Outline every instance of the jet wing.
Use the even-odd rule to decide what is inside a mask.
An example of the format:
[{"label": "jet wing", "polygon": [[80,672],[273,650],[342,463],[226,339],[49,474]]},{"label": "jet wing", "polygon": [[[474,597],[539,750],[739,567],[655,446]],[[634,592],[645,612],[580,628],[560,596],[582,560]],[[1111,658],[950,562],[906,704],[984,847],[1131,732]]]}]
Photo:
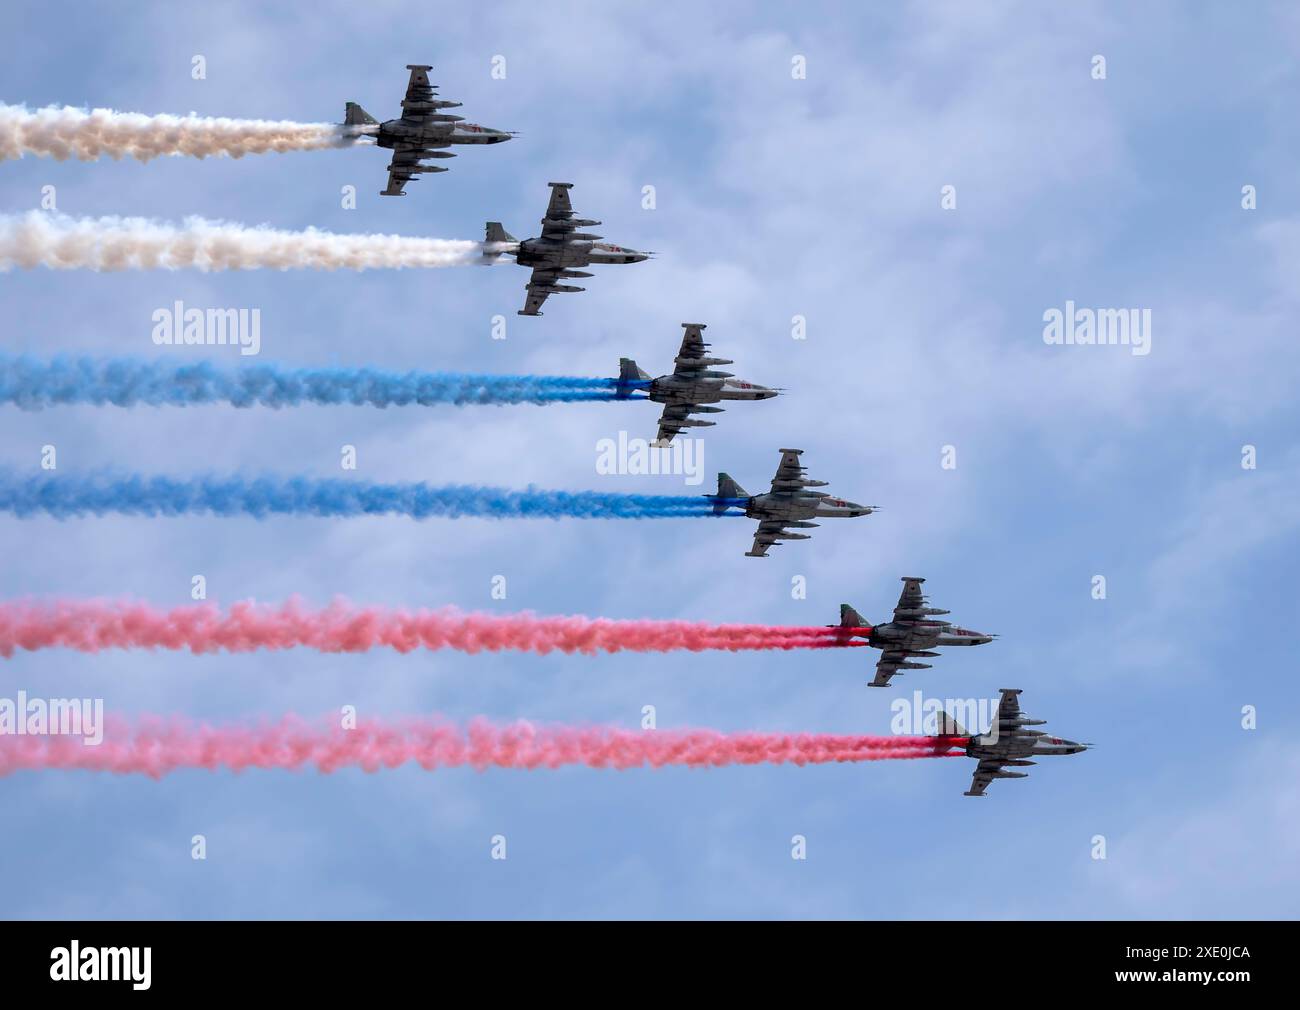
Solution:
[{"label": "jet wing", "polygon": [[818,486],[824,482],[810,482],[804,477],[805,469],[800,465],[799,460],[802,450],[782,449],[781,460],[773,479],[770,490],[775,493],[787,492],[809,486]]},{"label": "jet wing", "polygon": [[568,190],[571,185],[567,183],[551,183],[551,194],[546,214],[546,219],[567,220],[573,213]]},{"label": "jet wing", "polygon": [[[826,486],[827,482],[807,478],[805,468],[800,465],[799,459],[804,450],[798,449],[781,449],[781,460],[771,484],[771,493],[776,494],[791,494],[804,491],[805,488]],[[825,497],[823,493],[809,493],[808,496]]]},{"label": "jet wing", "polygon": [[[699,374],[722,360],[708,357],[707,346],[701,336],[706,324],[685,324],[682,342],[675,361],[674,376],[693,383],[708,381]],[[666,443],[688,427],[712,426],[713,422],[697,422],[693,424],[683,424],[691,413],[698,412],[703,405],[694,403],[668,406],[664,410],[659,423],[658,442]]]},{"label": "jet wing", "polygon": [[399,134],[393,147],[393,156],[390,164],[388,185],[381,195],[404,195],[404,186],[415,176],[422,172],[441,171],[446,169],[421,166],[421,158],[451,145],[437,142],[427,134],[419,132],[435,123],[445,124],[460,118],[440,112],[441,108],[460,104],[438,100],[435,90],[429,83],[427,65],[408,65],[410,76],[403,100],[401,120],[410,133]]},{"label": "jet wing", "polygon": [[779,541],[780,535],[786,532],[782,523],[778,521],[765,520],[760,522],[754,536],[753,544],[750,551],[746,552],[748,557],[766,557],[768,549]]},{"label": "jet wing", "polygon": [[1046,721],[1029,718],[1022,710],[1018,701],[1019,689],[1001,689],[1001,695],[995,724],[990,730],[1001,737],[1035,737],[1045,735],[1042,731],[1025,728],[1031,726],[1044,725]]},{"label": "jet wing", "polygon": [[1002,689],[997,716],[998,723],[1014,722],[1019,721],[1023,714],[1018,702],[1019,689]]},{"label": "jet wing", "polygon": [[926,600],[920,585],[924,580],[917,578],[909,578],[904,580],[904,586],[894,612],[893,620],[898,623],[908,624],[915,623],[923,615],[919,613],[925,608]]},{"label": "jet wing", "polygon": [[873,687],[883,687],[887,686],[891,678],[899,672],[901,665],[907,658],[908,654],[902,651],[885,650],[877,663],[875,677],[869,685]]},{"label": "jet wing", "polygon": [[669,443],[677,434],[681,434],[689,425],[684,425],[679,422],[687,420],[693,407],[699,405],[671,405],[664,408],[659,423],[658,429],[657,442],[665,444]]},{"label": "jet wing", "polygon": [[381,195],[404,195],[404,187],[412,178],[414,173],[410,170],[418,165],[418,160],[414,155],[395,150],[389,168],[389,177],[386,189],[381,191]]},{"label": "jet wing", "polygon": [[569,220],[574,216],[568,191],[572,184],[568,183],[551,183],[551,194],[546,213],[542,223],[542,237],[565,241],[573,231],[573,226]]},{"label": "jet wing", "polygon": [[988,785],[993,781],[996,772],[1000,771],[1003,766],[1003,762],[997,760],[985,758],[980,760],[973,774],[970,789],[964,794],[970,796],[983,796]]},{"label": "jet wing", "polygon": [[542,316],[541,307],[552,292],[552,286],[558,279],[558,273],[538,267],[533,269],[530,280],[526,286],[527,294],[524,308],[518,312],[522,315],[535,316]]},{"label": "jet wing", "polygon": [[414,176],[425,173],[446,172],[446,168],[427,165],[421,160],[431,156],[448,158],[455,156],[450,154],[438,155],[438,151],[450,145],[446,144],[427,143],[420,145],[399,145],[393,149],[392,161],[388,167],[389,179],[387,187],[380,195],[404,195],[404,187]]},{"label": "jet wing", "polygon": [[685,333],[675,363],[675,374],[687,377],[691,377],[708,367],[703,361],[707,356],[706,345],[702,338],[703,324],[693,324],[685,327]]},{"label": "jet wing", "polygon": [[430,84],[427,71],[431,68],[427,65],[407,65],[410,72],[407,89],[401,103],[402,111],[401,120],[409,126],[420,127],[436,122],[448,122],[457,118],[439,112],[439,106],[455,106],[459,104],[454,102],[440,102],[437,98],[435,90]]},{"label": "jet wing", "polygon": [[760,522],[754,536],[753,546],[746,556],[765,557],[770,546],[786,540],[796,540],[809,539],[808,535],[790,532],[786,527],[790,520],[785,521],[773,519],[765,519]]}]

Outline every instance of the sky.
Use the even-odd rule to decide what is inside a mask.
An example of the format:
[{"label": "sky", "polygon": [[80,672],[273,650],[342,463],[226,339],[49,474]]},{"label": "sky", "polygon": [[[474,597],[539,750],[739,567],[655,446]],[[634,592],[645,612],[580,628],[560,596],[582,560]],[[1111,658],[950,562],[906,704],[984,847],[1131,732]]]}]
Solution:
[{"label": "sky", "polygon": [[[1291,576],[1300,560],[1297,309],[1300,14],[1287,4],[1118,3],[702,4],[673,3],[200,5],[12,4],[0,102],[337,122],[350,99],[382,119],[397,115],[408,63],[420,63],[470,120],[521,134],[507,145],[462,151],[447,173],[412,182],[404,199],[382,199],[384,153],[363,148],[229,158],[80,163],[29,157],[0,165],[0,214],[27,213],[53,185],[59,211],[479,240],[487,219],[531,236],[552,180],[573,182],[573,206],[612,241],[659,254],[638,266],[596,268],[584,294],[552,296],[541,319],[519,318],[525,272],[515,265],[418,271],[6,272],[2,350],[48,357],[61,353],[518,374],[613,375],[625,355],[655,376],[669,370],[684,321],[706,322],[714,351],[786,396],[730,408],[701,437],[707,483],[597,472],[600,439],[654,437],[651,404],[399,408],[63,407],[35,412],[0,405],[0,467],[38,476],[41,446],[57,446],[60,473],[339,475],[340,446],[356,446],[359,479],[695,495],[724,469],[752,492],[770,481],[780,447],[801,447],[811,476],[880,511],[750,559],[748,522],[0,517],[0,597],[107,597],[183,606],[199,573],[213,602],[305,600],[782,624],[833,624],[844,601],[872,620],[887,619],[904,576],[924,576],[934,605],[999,639],[867,691],[874,653],[565,656],[284,652],[229,656],[52,650],[0,660],[0,696],[101,697],[109,709],[219,721],[333,712],[634,726],[653,705],[659,727],[886,734],[897,698],[982,699],[1010,686],[1051,732],[1098,746],[967,799],[968,760],[690,770],[178,772],[160,781],[86,773],[22,773],[0,780],[0,861],[12,868],[0,908],[4,918],[1294,918],[1300,905],[1300,754]],[[155,348],[150,315],[180,299],[188,306],[260,308],[262,355],[242,361],[232,348]],[[1151,351],[1045,343],[1044,312],[1076,306],[1151,310]]]}]

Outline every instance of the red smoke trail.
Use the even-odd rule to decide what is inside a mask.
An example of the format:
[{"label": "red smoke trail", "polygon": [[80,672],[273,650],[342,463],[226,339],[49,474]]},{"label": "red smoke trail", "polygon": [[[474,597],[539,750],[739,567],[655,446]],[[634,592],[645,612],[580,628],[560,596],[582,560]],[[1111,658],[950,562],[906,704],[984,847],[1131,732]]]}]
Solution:
[{"label": "red smoke trail", "polygon": [[798,765],[957,756],[966,740],[952,737],[885,737],[692,730],[630,730],[611,727],[537,727],[525,722],[500,727],[478,719],[463,728],[438,719],[367,720],[350,730],[324,723],[313,725],[291,715],[274,724],[211,726],[147,715],[133,724],[120,717],[108,716],[101,744],[87,746],[79,736],[0,735],[0,776],[20,770],[73,769],[145,774],[155,778],[183,768],[271,768],[298,769],[310,765],[325,773],[355,766],[369,772],[415,762],[427,770],[443,767],[538,769],[571,765],[620,769],[673,766],[700,767],[790,763]]},{"label": "red smoke trail", "polygon": [[496,615],[460,612],[454,609],[408,611],[374,607],[359,608],[341,600],[319,610],[294,599],[277,607],[242,601],[223,611],[210,604],[161,610],[144,603],[70,600],[0,603],[0,655],[8,657],[16,651],[60,647],[93,653],[105,648],[158,648],[205,653],[307,647],[326,652],[359,652],[385,646],[404,653],[423,648],[433,650],[448,648],[466,652],[514,650],[539,653],[658,652],[674,650],[757,650],[843,647],[865,644],[837,628],[730,624],[659,620],[616,620],[578,616]]}]

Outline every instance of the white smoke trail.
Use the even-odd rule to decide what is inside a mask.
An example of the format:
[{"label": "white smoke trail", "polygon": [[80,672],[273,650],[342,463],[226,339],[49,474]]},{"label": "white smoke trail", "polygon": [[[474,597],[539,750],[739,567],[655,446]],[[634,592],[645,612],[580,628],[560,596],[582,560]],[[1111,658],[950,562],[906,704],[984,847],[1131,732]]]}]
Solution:
[{"label": "white smoke trail", "polygon": [[190,268],[205,271],[245,269],[364,269],[438,268],[481,262],[483,242],[371,234],[338,234],[312,229],[294,232],[187,217],[180,226],[141,218],[76,218],[34,211],[24,215],[0,216],[0,273],[14,268],[87,269],[99,271]]},{"label": "white smoke trail", "polygon": [[124,113],[106,109],[44,108],[33,111],[25,107],[0,104],[0,160],[16,159],[27,153],[63,161],[73,157],[86,162],[105,156],[115,159],[130,157],[143,162],[159,156],[226,156],[237,158],[250,154],[318,149],[345,146],[354,142],[333,124],[185,116]]}]

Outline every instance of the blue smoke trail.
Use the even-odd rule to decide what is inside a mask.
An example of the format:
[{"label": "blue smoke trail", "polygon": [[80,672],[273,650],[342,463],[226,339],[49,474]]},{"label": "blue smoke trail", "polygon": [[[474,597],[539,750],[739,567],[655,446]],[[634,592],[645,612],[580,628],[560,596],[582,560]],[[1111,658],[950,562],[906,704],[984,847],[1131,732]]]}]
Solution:
[{"label": "blue smoke trail", "polygon": [[273,515],[348,517],[367,515],[404,515],[419,519],[434,517],[541,518],[664,518],[713,516],[713,500],[700,496],[672,496],[550,491],[530,487],[522,491],[474,486],[432,486],[422,483],[383,484],[343,479],[206,477],[186,479],[133,476],[52,476],[26,477],[0,471],[0,510],[23,518],[41,514],[64,518],[111,513],[140,516],[175,516],[187,514],[244,515],[260,518]]},{"label": "blue smoke trail", "polygon": [[396,373],[368,368],[290,368],[269,363],[224,369],[207,362],[181,365],[135,359],[56,358],[49,361],[0,354],[0,403],[11,403],[28,410],[67,404],[181,406],[223,402],[238,407],[264,406],[279,408],[303,404],[391,406],[450,404],[536,404],[645,398],[632,390],[643,390],[649,383],[620,383],[618,379],[553,376],[501,376],[421,372]]}]

